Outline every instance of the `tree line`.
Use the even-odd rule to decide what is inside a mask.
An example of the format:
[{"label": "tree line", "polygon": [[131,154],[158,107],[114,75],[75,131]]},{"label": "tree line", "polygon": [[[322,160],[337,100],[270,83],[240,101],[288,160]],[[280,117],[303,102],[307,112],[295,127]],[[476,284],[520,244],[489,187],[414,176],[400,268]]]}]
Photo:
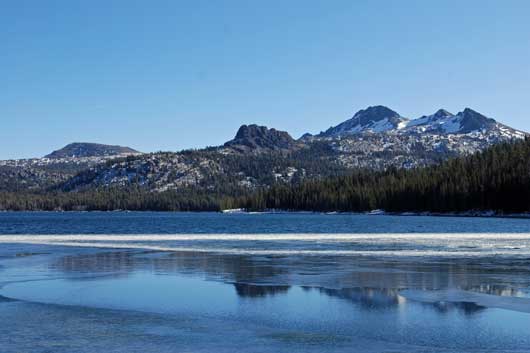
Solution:
[{"label": "tree line", "polygon": [[410,170],[392,168],[382,172],[366,170],[357,170],[347,174],[310,180],[301,180],[294,183],[276,183],[252,191],[233,184],[228,180],[218,180],[219,185],[212,189],[199,187],[161,192],[152,192],[133,187],[125,188],[101,188],[79,192],[50,191],[30,192],[0,192],[0,210],[143,210],[166,211],[219,211],[224,209],[243,208],[250,210],[278,209],[285,210],[360,212],[381,209],[390,212],[456,212],[492,210],[503,213],[530,212],[530,140],[526,139],[518,142],[498,144],[482,152],[469,156],[451,159],[438,165]]},{"label": "tree line", "polygon": [[348,175],[328,178],[321,180],[308,180],[295,185],[275,185],[268,189],[260,190],[251,195],[231,200],[227,206],[254,209],[272,209],[318,211],[339,211],[360,212],[380,209],[390,212],[461,212],[473,210],[483,211],[491,210],[503,213],[530,212],[530,139],[518,142],[498,144],[482,152],[469,156],[451,159],[438,165],[410,170],[392,168],[384,172],[376,172],[364,170],[356,171]]}]

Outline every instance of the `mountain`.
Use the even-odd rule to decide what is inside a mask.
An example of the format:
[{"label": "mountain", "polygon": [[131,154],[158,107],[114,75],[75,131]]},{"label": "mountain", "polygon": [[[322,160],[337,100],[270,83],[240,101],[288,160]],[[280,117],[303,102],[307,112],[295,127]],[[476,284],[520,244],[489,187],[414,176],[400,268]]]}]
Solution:
[{"label": "mountain", "polygon": [[[487,117],[471,109],[467,108],[465,110],[457,115],[460,124],[460,128],[456,131],[459,133],[470,133],[475,131],[486,130],[490,130],[500,128],[500,124],[499,124],[493,119]],[[514,132],[516,130],[510,129]]]},{"label": "mountain", "polygon": [[502,124],[471,109],[467,108],[455,115],[441,108],[433,114],[411,119],[402,116],[398,113],[384,106],[374,106],[357,112],[352,118],[315,136],[305,135],[300,140],[307,144],[321,143],[329,146],[336,154],[335,159],[344,166],[351,168],[363,168],[383,170],[390,167],[411,168],[435,164],[449,158],[476,153],[498,143],[524,138],[528,134]]},{"label": "mountain", "polygon": [[301,183],[297,185],[275,185],[263,192],[258,193],[241,203],[231,204],[233,208],[246,207],[257,209],[276,209],[326,212],[331,211],[364,212],[376,209],[392,212],[420,212],[461,213],[471,215],[525,213],[530,212],[530,143],[530,139],[526,139],[492,146],[483,151],[470,156],[464,156],[446,161],[437,166],[408,170],[391,169],[381,173],[375,173],[368,171],[357,171],[345,176]]},{"label": "mountain", "polygon": [[0,191],[5,190],[15,191],[22,190],[41,190],[51,188],[65,182],[71,178],[84,171],[95,166],[103,164],[111,159],[139,154],[139,152],[127,147],[105,145],[92,143],[72,143],[59,150],[53,152],[42,158],[37,158],[14,160],[8,160],[0,161]]},{"label": "mountain", "polygon": [[242,125],[238,130],[234,139],[225,143],[224,146],[235,150],[239,152],[249,152],[253,151],[257,152],[264,151],[275,151],[290,150],[297,147],[299,144],[286,132],[268,128],[264,126],[259,126],[254,124],[252,125]]},{"label": "mountain", "polygon": [[334,127],[332,127],[318,136],[321,137],[332,137],[355,134],[362,133],[378,133],[385,132],[397,129],[407,120],[394,111],[384,106],[373,106],[358,112],[350,119]]},{"label": "mountain", "polygon": [[403,117],[396,112],[384,106],[374,106],[358,112],[350,119],[316,136],[318,138],[329,138],[346,137],[354,135],[375,134],[397,134],[404,135],[416,133],[424,135],[462,135],[475,133],[482,134],[484,138],[489,137],[522,138],[527,134],[504,125],[471,109],[467,108],[455,115],[444,109],[440,109],[433,114],[415,119],[410,119]]},{"label": "mountain", "polygon": [[346,174],[349,169],[328,158],[307,152],[311,149],[301,149],[288,152],[271,150],[260,153],[229,153],[225,147],[175,152],[160,152],[115,159],[110,163],[103,163],[89,168],[61,183],[56,184],[55,190],[68,191],[82,191],[109,188],[124,188],[134,187],[155,192],[182,190],[193,188],[215,193],[219,192],[232,194],[246,190],[264,187],[277,183],[295,183],[306,178],[318,178]]},{"label": "mountain", "polygon": [[495,120],[487,117],[467,107],[465,110],[455,115],[443,109],[438,110],[435,114],[408,121],[402,130],[405,132],[430,133],[437,134],[467,134],[474,133],[497,134],[505,134],[516,138],[525,134],[496,122]]},{"label": "mountain", "polygon": [[[145,173],[142,163],[151,160],[144,155],[136,161],[138,168],[135,176],[131,164],[124,164],[119,168],[114,167],[121,162],[103,164],[99,171],[91,175],[103,177],[100,184],[82,183],[76,188],[61,191],[53,188],[52,192],[0,192],[0,210],[103,210],[216,211],[230,209],[264,210],[274,209],[327,212],[331,211],[364,212],[376,209],[392,212],[430,212],[473,215],[482,215],[528,213],[530,209],[530,163],[530,138],[516,142],[499,144],[471,156],[464,156],[446,161],[437,166],[407,170],[390,169],[383,172],[364,170],[349,171],[347,175],[340,175],[310,180],[300,179],[296,181],[283,180],[269,181],[259,188],[237,183],[249,179],[226,179],[226,172],[232,172],[238,177],[248,172],[263,178],[272,165],[276,169],[282,164],[300,161],[299,155],[289,160],[268,158],[266,154],[250,155],[234,154],[224,155],[225,163],[213,178],[195,186],[180,185],[176,188],[154,189],[146,187],[140,175],[153,176],[157,171]],[[106,178],[112,170],[123,173],[125,185],[108,184]],[[181,152],[182,157],[217,158],[204,151]],[[176,154],[167,154],[168,159],[158,166],[167,167],[166,161],[174,158]],[[71,179],[72,182],[84,175],[90,174],[89,170]],[[133,158],[124,158],[123,163],[130,163]],[[308,174],[314,176],[314,170],[307,170]],[[164,178],[152,179],[162,182]]]},{"label": "mountain", "polygon": [[317,135],[305,134],[298,140],[293,139],[287,132],[256,125],[242,125],[232,139],[221,146],[189,151],[141,154],[134,150],[126,147],[79,143],[72,144],[43,158],[0,161],[0,191],[29,191],[49,190],[70,192],[116,188],[126,190],[131,187],[152,192],[178,191],[192,189],[207,193],[237,194],[250,189],[266,188],[278,183],[297,184],[304,180],[312,180],[330,176],[347,174],[360,169],[383,171],[390,169],[410,169],[437,164],[451,158],[473,154],[499,143],[524,138],[527,134],[509,127],[468,108],[456,114],[441,109],[432,114],[413,119],[406,118],[389,108],[382,106],[374,106],[360,111],[348,120]]},{"label": "mountain", "polygon": [[424,132],[433,133],[448,133],[457,131],[460,127],[460,124],[454,122],[455,116],[451,113],[444,109],[440,109],[435,113],[428,116],[423,116],[417,119],[415,119],[406,123],[405,127],[407,131],[414,131],[420,133],[426,133]]},{"label": "mountain", "polygon": [[52,152],[44,157],[45,158],[53,159],[68,158],[97,157],[104,157],[136,154],[141,153],[131,148],[114,145],[109,145],[93,143],[81,143],[77,142],[75,143],[71,143],[60,149]]}]

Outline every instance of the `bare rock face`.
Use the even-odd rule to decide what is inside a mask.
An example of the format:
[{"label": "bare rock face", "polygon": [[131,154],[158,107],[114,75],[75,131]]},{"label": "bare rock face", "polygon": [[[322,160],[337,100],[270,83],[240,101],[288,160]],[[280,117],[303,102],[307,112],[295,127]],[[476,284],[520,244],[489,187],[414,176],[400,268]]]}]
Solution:
[{"label": "bare rock face", "polygon": [[297,147],[298,143],[286,132],[268,128],[264,126],[259,126],[254,124],[252,125],[242,125],[239,129],[234,139],[225,143],[224,146],[234,149],[241,152],[252,151],[274,151],[289,150]]},{"label": "bare rock face", "polygon": [[460,125],[460,133],[469,133],[474,131],[483,130],[488,130],[496,128],[497,122],[493,119],[489,118],[467,107],[463,112],[459,113],[461,118]]}]

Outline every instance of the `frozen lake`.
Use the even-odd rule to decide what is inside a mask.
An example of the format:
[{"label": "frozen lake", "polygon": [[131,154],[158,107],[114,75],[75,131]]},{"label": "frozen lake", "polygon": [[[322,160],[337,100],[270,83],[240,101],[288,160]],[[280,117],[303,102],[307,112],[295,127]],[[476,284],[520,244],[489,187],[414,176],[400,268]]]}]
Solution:
[{"label": "frozen lake", "polygon": [[528,352],[530,348],[530,219],[514,219],[298,214],[277,214],[147,213],[0,213],[0,346],[3,352],[234,352]]}]

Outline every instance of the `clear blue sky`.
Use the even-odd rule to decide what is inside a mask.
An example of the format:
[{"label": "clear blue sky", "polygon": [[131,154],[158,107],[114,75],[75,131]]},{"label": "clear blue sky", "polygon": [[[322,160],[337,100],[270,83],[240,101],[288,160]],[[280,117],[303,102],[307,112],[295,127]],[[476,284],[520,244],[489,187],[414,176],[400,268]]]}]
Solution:
[{"label": "clear blue sky", "polygon": [[410,118],[431,113],[441,107],[456,112],[468,106],[519,129],[530,130],[530,1],[421,1],[349,1],[176,1],[106,1],[0,0],[0,159],[41,156],[70,142],[83,141],[127,145],[143,151],[174,150],[220,144],[231,138],[242,123],[256,123],[289,131],[295,138],[306,132],[319,132],[348,118],[355,112],[370,105],[383,104]]}]

